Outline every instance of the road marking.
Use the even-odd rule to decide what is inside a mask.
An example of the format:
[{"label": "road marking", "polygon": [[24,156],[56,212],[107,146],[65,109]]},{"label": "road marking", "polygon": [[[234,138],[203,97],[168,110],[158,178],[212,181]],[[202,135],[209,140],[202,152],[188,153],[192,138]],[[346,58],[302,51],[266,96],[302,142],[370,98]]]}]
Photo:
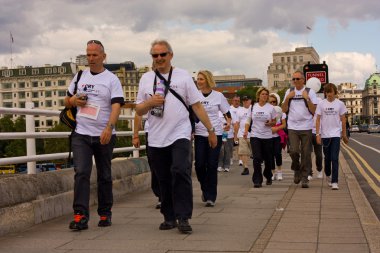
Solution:
[{"label": "road marking", "polygon": [[380,154],[380,150],[377,149],[370,146],[364,144],[360,142],[353,138],[351,138],[349,139],[354,141],[360,145],[361,145],[376,152]]},{"label": "road marking", "polygon": [[371,188],[375,191],[375,192],[380,198],[380,189],[372,179],[366,172],[358,161],[355,157],[355,155],[362,161],[365,166],[369,166],[369,168],[367,167],[371,172],[372,174],[374,173],[377,175],[374,175],[379,182],[379,175],[375,172],[373,170],[357,152],[351,148],[347,145],[343,143],[342,147],[344,148],[351,157],[359,171],[366,180]]}]

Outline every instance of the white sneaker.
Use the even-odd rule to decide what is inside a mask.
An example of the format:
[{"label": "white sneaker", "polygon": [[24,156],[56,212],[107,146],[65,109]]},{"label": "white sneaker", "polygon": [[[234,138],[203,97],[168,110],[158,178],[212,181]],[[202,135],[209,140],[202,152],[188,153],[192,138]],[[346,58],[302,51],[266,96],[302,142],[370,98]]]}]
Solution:
[{"label": "white sneaker", "polygon": [[279,181],[283,180],[283,177],[282,172],[277,172],[277,180]]},{"label": "white sneaker", "polygon": [[332,190],[338,190],[339,189],[338,184],[339,183],[332,183],[332,187],[331,185]]},{"label": "white sneaker", "polygon": [[229,172],[231,170],[228,168],[224,168],[224,172]]},{"label": "white sneaker", "polygon": [[271,179],[273,182],[275,180],[275,176],[274,173]]},{"label": "white sneaker", "polygon": [[221,172],[225,170],[221,167],[218,167],[217,170],[219,172]]},{"label": "white sneaker", "polygon": [[230,159],[230,165],[233,165],[233,159]]},{"label": "white sneaker", "polygon": [[328,186],[332,187],[330,186],[332,186],[331,180],[331,176],[326,176],[326,178]]},{"label": "white sneaker", "polygon": [[310,182],[313,178],[310,174],[307,179],[308,179]]},{"label": "white sneaker", "polygon": [[239,166],[243,166],[243,164],[242,160],[239,160]]},{"label": "white sneaker", "polygon": [[323,177],[323,172],[322,171],[318,172],[320,171],[317,172],[317,177],[318,179],[322,179]]}]

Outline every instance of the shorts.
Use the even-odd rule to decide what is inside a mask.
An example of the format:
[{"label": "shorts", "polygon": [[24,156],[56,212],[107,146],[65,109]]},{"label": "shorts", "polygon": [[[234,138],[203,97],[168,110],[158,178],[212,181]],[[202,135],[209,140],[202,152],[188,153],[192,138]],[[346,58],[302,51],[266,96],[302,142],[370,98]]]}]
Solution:
[{"label": "shorts", "polygon": [[252,155],[250,142],[249,138],[245,139],[246,138],[239,138],[238,155],[249,155],[250,157],[251,153]]}]

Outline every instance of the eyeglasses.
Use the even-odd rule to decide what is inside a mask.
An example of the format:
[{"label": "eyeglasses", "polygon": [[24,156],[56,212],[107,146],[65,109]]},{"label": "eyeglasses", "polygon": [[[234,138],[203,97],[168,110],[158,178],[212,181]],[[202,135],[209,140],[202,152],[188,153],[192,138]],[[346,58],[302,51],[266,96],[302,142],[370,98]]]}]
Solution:
[{"label": "eyeglasses", "polygon": [[154,58],[158,58],[158,56],[162,57],[166,57],[167,55],[168,53],[169,55],[169,52],[165,52],[163,53],[156,54],[152,54],[150,55]]},{"label": "eyeglasses", "polygon": [[91,40],[87,42],[87,45],[91,44],[95,44],[100,45],[104,50],[104,47],[102,43],[98,40]]},{"label": "eyeglasses", "polygon": [[293,81],[297,80],[298,81],[304,78],[292,78]]}]

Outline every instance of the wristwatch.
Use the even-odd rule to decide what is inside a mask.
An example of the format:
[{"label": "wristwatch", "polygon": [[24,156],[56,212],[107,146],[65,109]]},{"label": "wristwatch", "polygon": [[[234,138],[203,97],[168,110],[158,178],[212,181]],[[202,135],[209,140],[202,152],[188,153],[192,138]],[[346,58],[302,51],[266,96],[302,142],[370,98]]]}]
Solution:
[{"label": "wristwatch", "polygon": [[214,132],[215,134],[215,128],[213,127],[207,130],[209,133]]},{"label": "wristwatch", "polygon": [[115,125],[111,123],[109,123],[108,122],[107,127],[109,127],[113,130],[115,127]]}]

